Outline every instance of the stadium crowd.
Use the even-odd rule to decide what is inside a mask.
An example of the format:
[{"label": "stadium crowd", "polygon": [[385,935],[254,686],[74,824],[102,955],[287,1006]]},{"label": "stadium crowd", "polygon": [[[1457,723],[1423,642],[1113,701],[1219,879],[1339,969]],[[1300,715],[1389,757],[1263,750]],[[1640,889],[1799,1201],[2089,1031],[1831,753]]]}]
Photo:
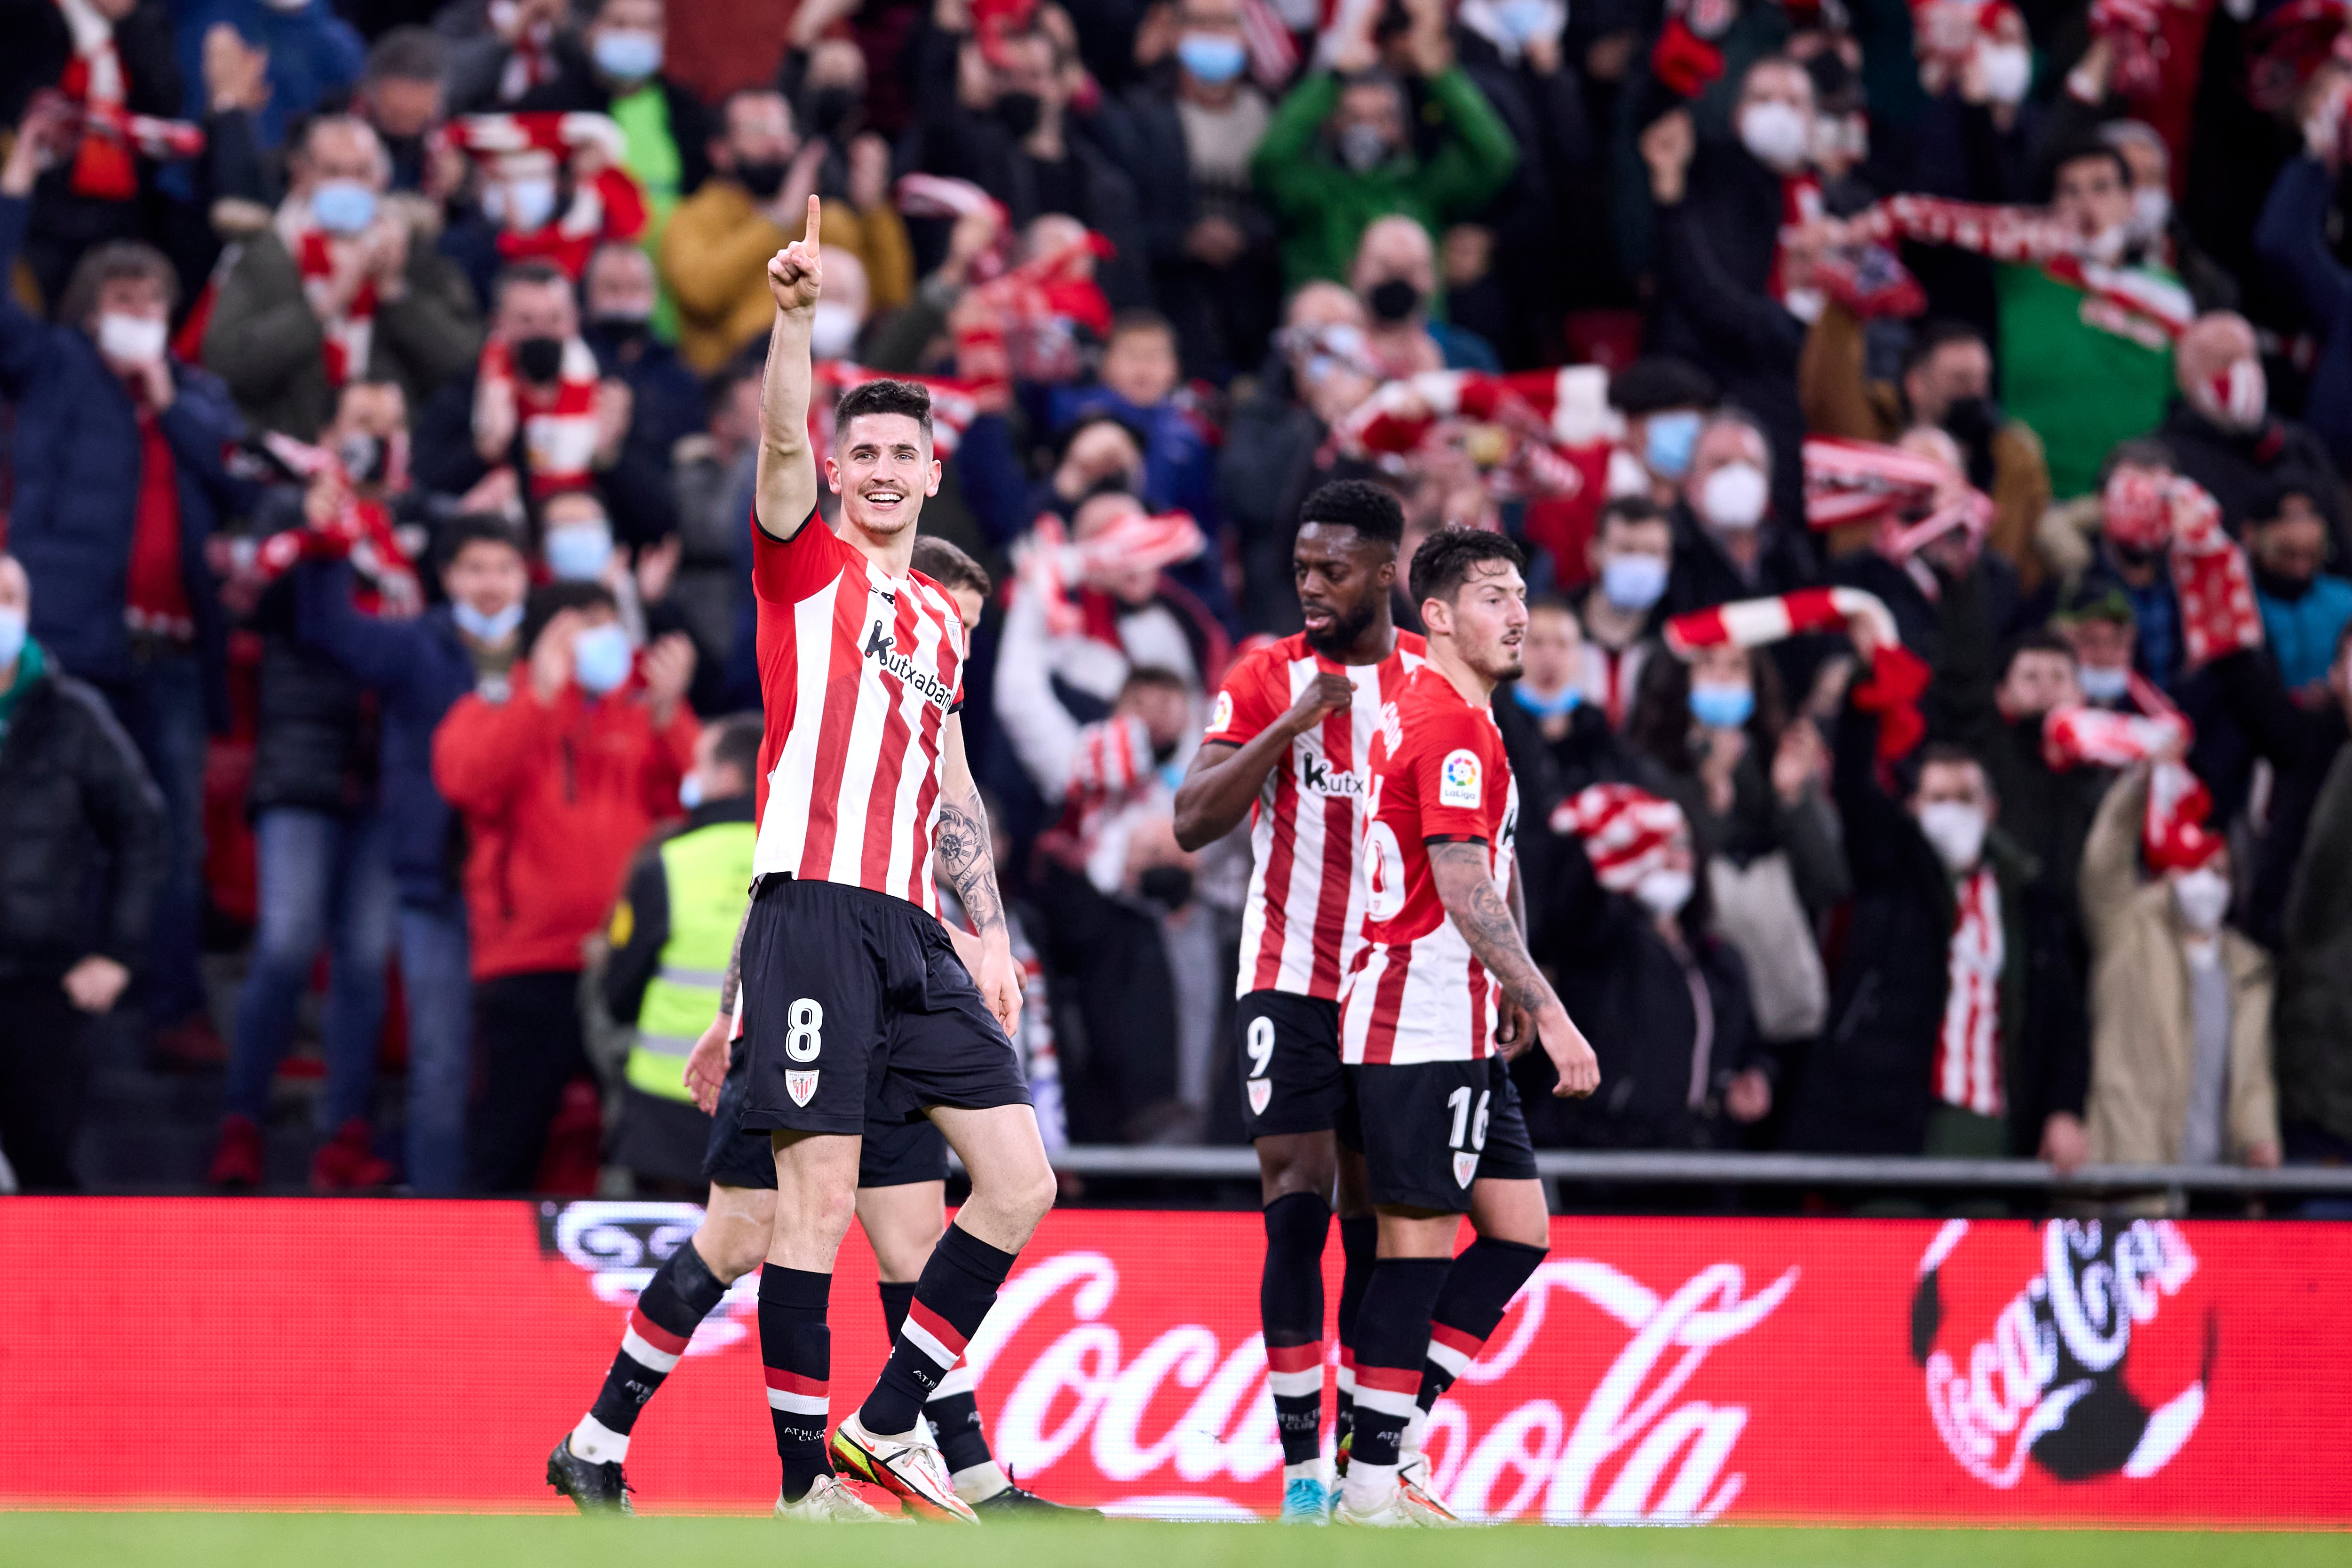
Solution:
[{"label": "stadium crowd", "polygon": [[[1541,1051],[1517,1064],[1538,1144],[2269,1163],[2352,1156],[2352,280],[2336,204],[2352,132],[2352,7],[2326,0],[0,0],[0,1149],[26,1187],[74,1186],[95,1016],[134,1012],[150,1063],[222,1078],[212,1184],[258,1185],[273,1106],[316,1107],[315,1187],[499,1192],[698,1189],[699,1142],[675,1068],[708,1016],[747,878],[759,735],[748,527],[770,258],[824,204],[820,385],[907,374],[931,386],[945,472],[918,564],[980,605],[963,711],[1034,989],[1024,1047],[1053,1143],[1231,1141],[1239,1127],[1231,1010],[1249,837],[1181,849],[1171,801],[1237,647],[1299,629],[1289,554],[1301,498],[1335,477],[1393,487],[1415,541],[1443,523],[1507,530],[1529,549],[1536,595],[1523,676],[1496,703],[1518,782],[1531,943],[1602,1058],[1596,1098],[1554,1100]],[[316,982],[317,1098],[279,1083]],[[206,950],[244,952],[232,994]]]}]

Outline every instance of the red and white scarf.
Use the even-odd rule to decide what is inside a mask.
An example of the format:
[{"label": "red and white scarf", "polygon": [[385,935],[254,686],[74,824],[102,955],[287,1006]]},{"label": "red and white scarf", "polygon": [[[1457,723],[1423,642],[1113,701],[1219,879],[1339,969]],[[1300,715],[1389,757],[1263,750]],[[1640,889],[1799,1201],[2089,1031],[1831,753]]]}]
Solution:
[{"label": "red and white scarf", "polygon": [[205,147],[202,129],[192,122],[130,114],[127,110],[127,81],[110,21],[87,0],[55,0],[71,38],[72,53],[57,88],[82,111],[81,133],[68,181],[75,195],[107,200],[131,200],[139,194],[135,153],[159,160],[195,156]]},{"label": "red and white scarf", "polygon": [[1988,1117],[2002,1115],[2005,1100],[2001,1075],[2000,981],[2006,957],[2000,889],[1990,868],[1981,866],[1955,884],[1956,920],[1948,949],[1948,996],[1935,1051],[1933,1080],[1938,1100],[1947,1105]]},{"label": "red and white scarf", "polygon": [[1205,536],[1189,514],[1180,510],[1152,516],[1135,511],[1075,543],[1061,519],[1051,513],[1041,514],[1014,552],[1015,578],[1020,591],[1039,595],[1049,634],[1057,637],[1095,636],[1118,646],[1114,612],[1097,584],[1102,580],[1142,569],[1161,570],[1195,558],[1207,547]]},{"label": "red and white scarf", "polygon": [[1888,763],[1906,754],[1926,736],[1926,723],[1916,706],[1932,676],[1928,665],[1899,642],[1893,616],[1882,601],[1862,589],[1839,587],[1800,590],[1784,595],[1734,602],[1672,618],[1664,628],[1668,649],[1685,658],[1698,647],[1722,646],[1749,648],[1767,646],[1796,635],[1843,631],[1857,616],[1870,621],[1875,636],[1870,671],[1850,689],[1853,705],[1880,718],[1878,756]]},{"label": "red and white scarf", "polygon": [[379,303],[374,279],[364,279],[338,311],[333,306],[336,242],[311,218],[306,203],[289,199],[278,211],[274,224],[301,278],[304,297],[320,323],[324,339],[322,353],[330,387],[340,388],[352,378],[365,375],[371,353],[373,321]]},{"label": "red and white scarf", "polygon": [[558,381],[551,389],[526,383],[514,373],[508,345],[494,338],[485,346],[478,364],[478,394],[504,384],[513,396],[533,501],[587,483],[591,477],[600,433],[596,409],[599,372],[593,354],[583,340],[575,337],[566,341]]},{"label": "red and white scarf", "polygon": [[2152,869],[2196,868],[2219,853],[2225,840],[2206,826],[2212,803],[2208,788],[2186,764],[2175,759],[2187,752],[2195,736],[2189,721],[2158,687],[2135,671],[2129,677],[2127,692],[2137,712],[2122,712],[2081,706],[2054,709],[2043,720],[2043,759],[2051,770],[2063,772],[2084,765],[2122,768],[2153,761],[2141,834],[2144,855]]},{"label": "red and white scarf", "polygon": [[[598,113],[539,111],[527,113],[466,115],[450,121],[438,133],[446,144],[468,155],[488,182],[542,178],[560,181],[567,165],[575,169],[572,201],[541,227],[524,233],[503,222],[497,241],[500,255],[509,261],[547,260],[578,279],[593,249],[605,242],[632,240],[644,231],[650,215],[642,191],[622,165],[626,139],[615,120]],[[582,175],[577,166],[583,157],[595,170]]]},{"label": "red and white scarf", "polygon": [[1797,231],[1821,219],[1824,215],[1821,181],[1811,171],[1780,177],[1781,223],[1767,289],[1775,300],[1809,323],[1819,315],[1822,299],[1819,281],[1810,281],[1801,289],[1791,290],[1787,280],[1790,242]]},{"label": "red and white scarf", "polygon": [[1091,231],[1055,250],[1034,258],[970,291],[954,314],[958,376],[978,387],[982,411],[998,411],[1009,402],[1013,382],[1052,383],[1074,380],[1086,364],[1077,331],[1090,331],[1098,342],[1108,339],[1111,319],[1109,304],[1093,276],[1093,261],[1116,254],[1110,241]]},{"label": "red and white scarf", "polygon": [[1630,893],[1650,871],[1662,868],[1677,839],[1686,837],[1688,830],[1681,809],[1675,804],[1630,784],[1593,784],[1561,802],[1552,812],[1549,825],[1553,833],[1580,838],[1600,884],[1611,891]]},{"label": "red and white scarf", "polygon": [[2090,295],[2096,308],[2084,312],[2085,322],[2154,348],[2179,338],[2195,318],[2194,304],[2179,284],[2145,269],[2110,267],[2083,258],[2079,233],[2044,209],[1982,205],[1915,195],[1895,196],[1875,204],[1849,222],[1851,236],[1883,242],[1902,238],[1949,247],[2011,263],[2041,266],[2048,277]]},{"label": "red and white scarf", "polygon": [[2119,468],[2111,476],[2103,496],[2103,527],[2119,543],[2147,550],[2163,549],[2179,607],[2187,668],[2195,668],[2229,653],[2263,647],[2263,632],[2245,552],[2223,530],[2219,504],[2191,479],[2177,475],[2156,477],[2139,469]]},{"label": "red and white scarf", "polygon": [[[385,505],[356,497],[340,458],[328,449],[268,431],[259,438],[289,470],[307,480],[331,475],[341,503],[333,516],[305,528],[290,529],[270,536],[255,550],[249,570],[257,584],[265,587],[302,560],[349,560],[356,576],[354,601],[364,613],[397,616],[414,616],[423,608],[422,589],[413,563],[400,544]],[[404,484],[404,457],[387,472],[393,489]]]},{"label": "red and white scarf", "polygon": [[[1802,447],[1808,524],[1818,531],[1862,523],[1875,524],[1873,546],[1886,560],[1906,568],[1931,601],[1940,597],[1940,584],[1932,571],[1916,557],[1923,546],[1958,528],[1980,542],[1990,532],[1995,511],[1992,500],[1937,460],[1891,446],[1844,437],[1808,437]],[[1906,522],[1905,516],[1924,512],[1916,521]]]}]

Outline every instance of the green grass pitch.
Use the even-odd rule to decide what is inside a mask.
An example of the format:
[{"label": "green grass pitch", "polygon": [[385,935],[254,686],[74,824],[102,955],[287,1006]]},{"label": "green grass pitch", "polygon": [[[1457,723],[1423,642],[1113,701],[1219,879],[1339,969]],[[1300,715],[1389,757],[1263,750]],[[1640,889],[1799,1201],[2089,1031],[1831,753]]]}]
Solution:
[{"label": "green grass pitch", "polygon": [[0,1513],[0,1568],[92,1568],[121,1563],[189,1568],[694,1568],[775,1562],[803,1568],[1374,1568],[1472,1560],[1481,1568],[2335,1568],[2352,1562],[2352,1535],[2072,1531],[1781,1530],[1741,1526],[1684,1530],[1496,1528],[1456,1536],[1218,1524],[1164,1524],[1125,1521],[898,1530],[797,1527],[753,1518],[688,1518],[591,1521],[562,1517],[325,1514],[129,1513]]}]

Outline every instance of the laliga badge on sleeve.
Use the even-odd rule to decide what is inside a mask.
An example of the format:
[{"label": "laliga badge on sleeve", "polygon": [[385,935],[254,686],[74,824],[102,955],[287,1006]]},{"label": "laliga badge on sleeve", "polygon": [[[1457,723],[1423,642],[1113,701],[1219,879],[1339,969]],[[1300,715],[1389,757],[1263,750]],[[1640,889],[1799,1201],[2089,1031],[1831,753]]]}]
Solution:
[{"label": "laliga badge on sleeve", "polygon": [[1465,748],[1449,752],[1443,761],[1440,775],[1439,804],[1446,808],[1476,809],[1482,803],[1481,763],[1475,753]]}]

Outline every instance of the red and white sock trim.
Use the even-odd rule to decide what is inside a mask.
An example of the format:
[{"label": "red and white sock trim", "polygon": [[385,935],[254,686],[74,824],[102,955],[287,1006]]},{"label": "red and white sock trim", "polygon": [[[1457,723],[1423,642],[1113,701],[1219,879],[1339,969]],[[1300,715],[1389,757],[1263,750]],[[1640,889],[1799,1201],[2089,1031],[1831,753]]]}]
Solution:
[{"label": "red and white sock trim", "polygon": [[641,1309],[634,1310],[625,1333],[622,1348],[625,1353],[651,1371],[665,1374],[673,1370],[685,1352],[691,1336],[675,1334],[651,1321]]},{"label": "red and white sock trim", "polygon": [[1336,1388],[1340,1394],[1352,1399],[1357,1388],[1357,1375],[1352,1348],[1342,1344],[1339,1350],[1335,1380]]},{"label": "red and white sock trim", "polygon": [[1459,1378],[1465,1370],[1476,1357],[1484,1342],[1463,1331],[1440,1323],[1433,1323],[1431,1341],[1426,1352],[1428,1360],[1444,1371],[1450,1378]]},{"label": "red and white sock trim", "polygon": [[1357,1369],[1354,1399],[1359,1408],[1409,1419],[1417,1406],[1417,1398],[1422,1381],[1421,1370],[1363,1366]]},{"label": "red and white sock trim", "polygon": [[772,1409],[797,1415],[823,1417],[829,1414],[829,1385],[827,1381],[806,1377],[782,1368],[765,1367],[767,1398]]},{"label": "red and white sock trim", "polygon": [[911,1303],[901,1331],[902,1337],[936,1363],[943,1374],[952,1369],[964,1352],[967,1339],[919,1298]]},{"label": "red and white sock trim", "polygon": [[1320,1341],[1296,1346],[1265,1346],[1269,1371],[1269,1389],[1276,1397],[1319,1396],[1323,1385],[1324,1345]]}]

